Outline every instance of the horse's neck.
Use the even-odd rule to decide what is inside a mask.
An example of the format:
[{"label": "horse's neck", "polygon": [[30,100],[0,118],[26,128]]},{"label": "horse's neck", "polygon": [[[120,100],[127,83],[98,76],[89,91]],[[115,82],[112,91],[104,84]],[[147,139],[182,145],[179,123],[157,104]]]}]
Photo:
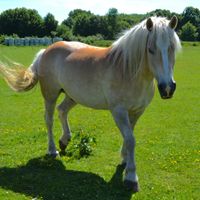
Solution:
[{"label": "horse's neck", "polygon": [[147,81],[152,82],[154,79],[154,77],[151,71],[150,70],[149,64],[147,62],[143,65],[142,70],[140,76]]},{"label": "horse's neck", "polygon": [[150,69],[149,63],[147,57],[147,55],[145,54],[143,63],[141,63],[140,70],[139,70],[137,75],[136,77],[137,81],[140,81],[138,82],[143,81],[149,83],[151,83],[154,79],[154,77]]}]

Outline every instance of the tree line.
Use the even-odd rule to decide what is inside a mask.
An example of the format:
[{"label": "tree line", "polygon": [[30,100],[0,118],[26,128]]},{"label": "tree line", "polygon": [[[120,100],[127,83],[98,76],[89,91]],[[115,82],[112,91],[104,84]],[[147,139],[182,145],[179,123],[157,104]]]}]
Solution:
[{"label": "tree line", "polygon": [[1,37],[11,36],[18,37],[42,37],[46,36],[51,37],[61,37],[66,40],[80,40],[86,37],[97,39],[112,40],[116,38],[118,34],[124,30],[128,29],[139,22],[148,17],[156,15],[157,16],[163,16],[169,19],[174,15],[178,16],[179,22],[176,30],[182,41],[200,41],[200,11],[198,8],[188,7],[180,14],[173,13],[168,10],[164,10],[158,9],[146,14],[122,14],[117,12],[119,11],[115,8],[110,8],[107,13],[103,16],[93,14],[89,11],[78,9],[71,11],[66,19],[59,25],[58,22],[53,15],[49,12],[43,19],[36,10],[32,9],[21,8],[11,9],[5,11],[0,14],[0,33]]}]

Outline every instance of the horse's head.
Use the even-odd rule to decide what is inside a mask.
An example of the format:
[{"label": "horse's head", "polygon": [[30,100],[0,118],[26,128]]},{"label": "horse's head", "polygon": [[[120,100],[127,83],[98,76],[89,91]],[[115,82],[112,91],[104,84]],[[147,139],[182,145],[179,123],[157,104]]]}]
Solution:
[{"label": "horse's head", "polygon": [[149,32],[147,43],[147,53],[150,69],[150,70],[157,81],[160,94],[163,99],[167,99],[172,97],[174,92],[176,88],[176,84],[173,77],[173,72],[175,61],[175,53],[178,47],[180,47],[180,43],[178,37],[175,32],[174,29],[176,28],[177,24],[178,21],[176,16],[175,16],[169,21],[165,19],[161,18],[159,20],[156,18],[149,18],[146,22],[146,26]]}]

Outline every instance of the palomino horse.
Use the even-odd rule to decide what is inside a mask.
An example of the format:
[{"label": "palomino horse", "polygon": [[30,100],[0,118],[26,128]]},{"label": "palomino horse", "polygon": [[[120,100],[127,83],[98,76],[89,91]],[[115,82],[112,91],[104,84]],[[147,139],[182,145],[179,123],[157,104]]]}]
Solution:
[{"label": "palomino horse", "polygon": [[71,137],[70,131],[67,119],[68,112],[77,104],[79,104],[97,109],[106,109],[110,111],[123,137],[122,158],[122,163],[126,165],[124,181],[126,186],[136,192],[138,191],[138,179],[136,173],[136,166],[134,156],[135,139],[133,132],[134,127],[138,119],[151,101],[154,94],[154,78],[157,80],[159,92],[163,99],[171,98],[175,90],[176,86],[173,77],[173,71],[175,60],[175,52],[181,47],[179,39],[174,30],[177,24],[177,19],[174,15],[170,21],[164,18],[156,17],[149,18],[143,21],[129,30],[109,47],[105,48],[96,47],[77,42],[59,42],[52,45],[45,50],[39,52],[31,65],[28,69],[22,67],[14,68],[9,68],[1,65],[0,70],[3,75],[12,89],[19,92],[29,90],[35,86],[38,80],[40,84],[45,103],[45,118],[48,131],[48,153],[52,155],[57,155],[52,129],[53,123],[53,114],[57,98],[61,92],[65,92],[65,97],[61,104],[58,106],[59,116],[62,125],[63,133],[59,141],[61,150],[65,149]]}]

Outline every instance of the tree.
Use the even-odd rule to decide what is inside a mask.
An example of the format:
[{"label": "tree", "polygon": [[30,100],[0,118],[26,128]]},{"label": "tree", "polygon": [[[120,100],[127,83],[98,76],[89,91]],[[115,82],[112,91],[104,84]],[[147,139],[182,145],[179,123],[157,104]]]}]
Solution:
[{"label": "tree", "polygon": [[200,10],[198,8],[188,7],[183,11],[182,16],[182,17],[180,25],[182,27],[188,22],[189,22],[194,26],[197,28],[198,36],[197,38],[200,42]]},{"label": "tree", "polygon": [[[50,36],[57,35],[62,37],[68,40],[73,39],[73,35],[78,36],[88,36],[100,34],[105,39],[115,39],[118,33],[124,30],[128,29],[145,18],[149,17],[154,15],[167,17],[169,19],[175,14],[178,18],[179,23],[178,24],[176,30],[183,40],[200,40],[200,11],[198,8],[188,7],[183,11],[183,13],[179,15],[175,13],[172,13],[168,10],[157,9],[145,15],[133,14],[119,14],[117,8],[110,8],[106,15],[102,16],[96,15],[88,11],[83,10],[79,9],[72,10],[67,18],[63,21],[61,25],[59,26],[53,15],[49,12],[43,19],[36,10],[29,9],[23,8],[19,8],[7,10],[0,14],[0,35],[11,35],[15,34],[21,37],[32,36],[36,36],[40,37],[45,35]],[[190,22],[190,24],[186,23]]]},{"label": "tree", "polygon": [[183,11],[182,15],[183,19],[182,17],[182,25],[186,24],[188,21],[194,25],[194,26],[199,27],[200,25],[200,10],[198,8],[188,7]]},{"label": "tree", "polygon": [[147,16],[154,16],[167,17],[169,20],[172,16],[172,14],[169,10],[161,9],[157,9],[153,11],[152,11],[149,13],[147,13]]},{"label": "tree", "polygon": [[80,15],[77,17],[72,30],[73,30],[73,34],[76,35],[84,36],[88,36],[89,26],[90,20],[88,15]]},{"label": "tree", "polygon": [[182,40],[187,41],[195,41],[197,39],[198,35],[197,29],[192,23],[188,22],[182,27],[181,31],[180,36]]},{"label": "tree", "polygon": [[65,40],[71,40],[73,35],[72,34],[72,30],[67,26],[63,24],[62,24],[58,26],[56,30],[57,34],[57,36],[58,36],[64,39]]},{"label": "tree", "polygon": [[199,42],[200,40],[200,25],[197,29],[198,34],[197,39]]},{"label": "tree", "polygon": [[145,18],[145,15],[143,14],[118,14],[118,20],[124,22],[122,23],[127,23],[128,25],[129,26],[125,28],[127,28],[131,27],[136,24],[140,22],[141,20]]},{"label": "tree", "polygon": [[48,36],[52,36],[52,33],[56,31],[58,23],[59,22],[55,20],[54,16],[50,13],[48,13],[44,18],[44,35]]},{"label": "tree", "polygon": [[74,25],[73,30],[74,35],[87,36],[92,35],[101,34],[101,18],[99,16],[95,15],[87,16],[89,15],[83,15],[78,17]]},{"label": "tree", "polygon": [[81,9],[76,9],[72,11],[70,11],[70,12],[67,19],[65,19],[62,23],[71,28],[73,28],[73,27],[75,24],[77,20],[80,16],[89,16],[93,15],[90,11],[86,11]]},{"label": "tree", "polygon": [[43,21],[41,17],[36,10],[29,9],[23,8],[17,8],[15,9],[10,9],[5,11],[1,13],[0,18],[0,34],[4,34],[9,35],[16,34],[21,37],[30,36],[41,36],[42,34],[42,27]]},{"label": "tree", "polygon": [[118,10],[115,8],[110,8],[107,14],[108,26],[108,36],[107,34],[108,39],[114,39],[115,36],[118,31],[118,22],[117,24],[118,16]]}]

